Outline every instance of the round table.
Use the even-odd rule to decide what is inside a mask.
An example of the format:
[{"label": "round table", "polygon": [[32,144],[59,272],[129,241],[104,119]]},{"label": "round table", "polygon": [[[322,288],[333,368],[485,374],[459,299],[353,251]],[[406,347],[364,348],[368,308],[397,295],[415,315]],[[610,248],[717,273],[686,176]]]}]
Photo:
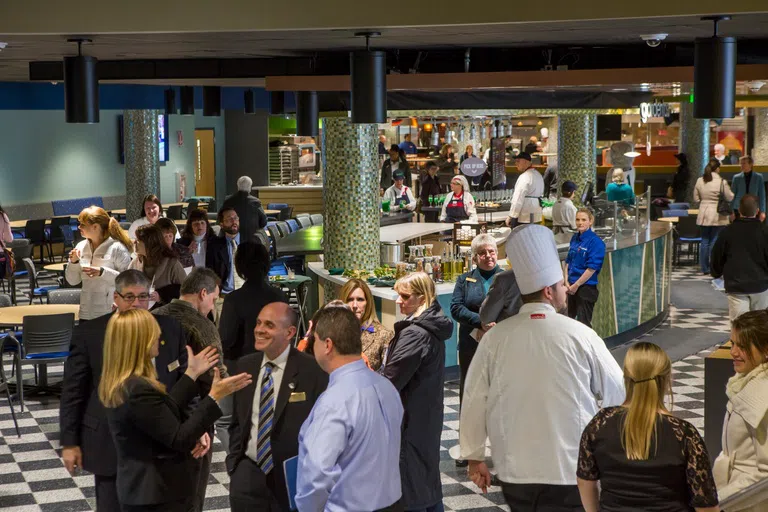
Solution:
[{"label": "round table", "polygon": [[282,212],[279,210],[269,209],[265,209],[264,211],[266,215],[278,215]]},{"label": "round table", "polygon": [[30,305],[16,306],[0,308],[0,325],[5,326],[19,326],[23,325],[23,318],[26,316],[32,316],[47,315],[67,313],[74,313],[76,321],[79,317],[79,310],[80,306],[75,304],[39,304],[37,305]]},{"label": "round table", "polygon": [[67,263],[66,262],[62,262],[60,263],[56,263],[45,265],[43,268],[48,271],[53,272],[62,273],[65,271]]}]

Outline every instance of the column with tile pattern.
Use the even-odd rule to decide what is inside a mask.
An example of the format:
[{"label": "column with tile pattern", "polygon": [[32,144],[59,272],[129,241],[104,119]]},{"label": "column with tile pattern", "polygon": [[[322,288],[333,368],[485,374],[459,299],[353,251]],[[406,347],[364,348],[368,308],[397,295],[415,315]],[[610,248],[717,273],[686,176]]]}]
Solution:
[{"label": "column with tile pattern", "polygon": [[558,118],[557,151],[558,173],[558,189],[559,191],[563,182],[569,180],[575,183],[577,187],[577,192],[574,197],[574,203],[580,205],[581,194],[588,181],[592,183],[593,191],[596,191],[596,114],[561,114]]},{"label": "column with tile pattern", "polygon": [[140,216],[143,206],[142,200],[147,194],[159,194],[158,120],[159,110],[124,110],[123,127],[126,185],[126,211],[128,221],[132,221]]},{"label": "column with tile pattern", "polygon": [[709,159],[709,144],[710,138],[709,119],[694,119],[694,105],[686,101],[680,101],[680,139],[679,151],[687,156],[690,173],[686,196],[688,202],[692,202],[695,183],[702,174]]},{"label": "column with tile pattern", "polygon": [[754,111],[754,139],[752,152],[752,156],[756,165],[768,165],[768,108],[756,108]]}]

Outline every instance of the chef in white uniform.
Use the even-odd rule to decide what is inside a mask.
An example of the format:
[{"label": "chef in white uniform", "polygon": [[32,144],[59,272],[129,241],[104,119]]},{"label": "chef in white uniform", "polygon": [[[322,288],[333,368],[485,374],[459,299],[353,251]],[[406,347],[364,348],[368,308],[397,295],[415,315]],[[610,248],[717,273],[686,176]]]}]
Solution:
[{"label": "chef in white uniform", "polygon": [[544,184],[542,176],[537,169],[532,166],[530,153],[522,152],[515,157],[515,164],[520,173],[515,184],[509,215],[506,221],[506,226],[515,227],[518,223],[531,223],[531,214],[533,217],[533,223],[540,223],[542,218],[542,209],[538,199],[544,195]]},{"label": "chef in white uniform", "polygon": [[493,460],[507,503],[512,510],[545,510],[553,512],[583,510],[577,486],[576,475],[579,446],[582,431],[598,411],[600,400],[603,407],[621,405],[625,399],[622,371],[602,340],[592,329],[559,313],[566,306],[566,288],[553,234],[548,228],[538,225],[520,226],[511,234],[505,250],[515,272],[524,303],[518,314],[501,322],[485,334],[468,371],[460,419],[460,458],[469,461],[468,473],[473,482],[483,489],[490,485],[491,475],[484,461],[486,438],[490,438]]}]

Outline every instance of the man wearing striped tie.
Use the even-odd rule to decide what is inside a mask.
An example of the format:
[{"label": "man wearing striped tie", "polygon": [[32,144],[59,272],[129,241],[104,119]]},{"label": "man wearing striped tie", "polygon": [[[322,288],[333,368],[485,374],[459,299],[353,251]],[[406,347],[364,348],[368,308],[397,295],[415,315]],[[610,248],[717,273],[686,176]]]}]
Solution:
[{"label": "man wearing striped tie", "polygon": [[233,423],[230,427],[230,452],[226,459],[227,468],[230,475],[230,504],[233,512],[259,511],[278,512],[289,510],[283,462],[297,455],[299,430],[319,396],[327,388],[328,376],[318,365],[313,357],[298,351],[291,344],[296,334],[297,314],[285,303],[271,303],[264,307],[259,314],[254,332],[256,353],[245,356],[237,361],[236,369],[249,369],[255,377],[253,383],[236,394],[234,400]]}]

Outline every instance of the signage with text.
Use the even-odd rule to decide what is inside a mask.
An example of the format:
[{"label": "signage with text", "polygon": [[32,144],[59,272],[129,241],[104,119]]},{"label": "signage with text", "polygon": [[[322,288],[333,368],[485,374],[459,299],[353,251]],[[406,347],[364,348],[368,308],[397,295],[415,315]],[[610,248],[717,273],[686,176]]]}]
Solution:
[{"label": "signage with text", "polygon": [[460,168],[462,173],[467,176],[474,177],[482,175],[487,170],[487,164],[481,159],[477,157],[473,156],[466,159],[461,163]]},{"label": "signage with text", "polygon": [[656,117],[667,117],[671,114],[671,110],[669,104],[663,103],[652,103],[641,103],[640,107],[641,121],[645,124],[649,118]]}]

